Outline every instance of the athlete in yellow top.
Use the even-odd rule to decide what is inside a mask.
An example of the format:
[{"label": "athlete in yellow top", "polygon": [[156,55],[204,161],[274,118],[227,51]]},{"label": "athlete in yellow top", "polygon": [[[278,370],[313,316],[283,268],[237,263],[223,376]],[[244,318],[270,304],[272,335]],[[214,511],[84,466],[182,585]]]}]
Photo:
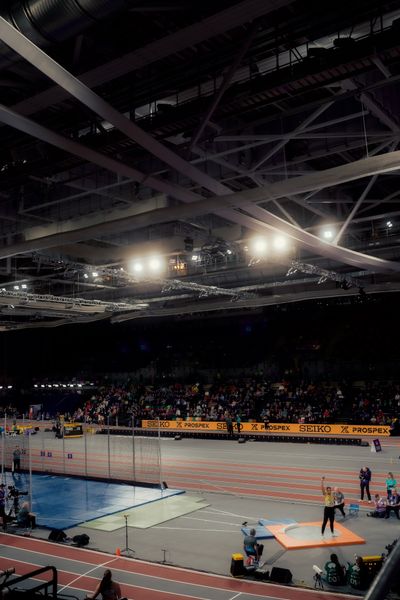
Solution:
[{"label": "athlete in yellow top", "polygon": [[321,531],[322,536],[324,536],[325,528],[329,519],[331,535],[336,536],[334,529],[335,509],[334,507],[335,503],[334,494],[330,486],[325,487],[325,477],[322,477],[321,482],[321,487],[322,493],[324,497],[324,514],[322,526]]}]

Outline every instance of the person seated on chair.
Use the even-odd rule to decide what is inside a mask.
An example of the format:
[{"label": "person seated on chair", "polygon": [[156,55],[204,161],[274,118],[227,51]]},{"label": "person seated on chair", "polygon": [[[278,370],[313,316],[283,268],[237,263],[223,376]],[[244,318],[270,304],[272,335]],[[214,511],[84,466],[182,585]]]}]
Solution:
[{"label": "person seated on chair", "polygon": [[368,517],[383,518],[385,517],[386,513],[386,509],[387,503],[386,498],[382,497],[378,494],[375,494],[374,500],[375,508],[372,512],[367,514]]},{"label": "person seated on chair", "polygon": [[361,556],[357,556],[355,564],[350,566],[348,572],[348,581],[351,587],[355,589],[364,590],[369,587],[370,580],[367,568]]},{"label": "person seated on chair", "polygon": [[117,600],[121,599],[121,589],[119,584],[112,579],[112,573],[108,568],[104,573],[104,574],[102,579],[97,586],[92,596],[86,596],[93,600],[101,594],[102,600]]},{"label": "person seated on chair", "polygon": [[393,488],[392,491],[391,495],[387,502],[385,518],[389,518],[392,509],[395,513],[398,520],[399,518],[400,521],[399,509],[400,511],[400,497],[397,492],[395,488]]},{"label": "person seated on chair", "polygon": [[254,557],[254,561],[258,563],[263,551],[263,545],[257,543],[256,531],[253,527],[248,534],[250,535],[246,535],[243,542],[244,546],[244,550],[245,554],[249,557]]},{"label": "person seated on chair", "polygon": [[29,506],[28,502],[24,502],[21,507],[16,516],[18,527],[27,527],[36,528],[36,517],[33,513],[29,512]]},{"label": "person seated on chair", "polygon": [[339,560],[337,555],[333,553],[330,556],[330,560],[325,565],[325,579],[328,584],[333,585],[345,585],[345,567],[339,563]]}]

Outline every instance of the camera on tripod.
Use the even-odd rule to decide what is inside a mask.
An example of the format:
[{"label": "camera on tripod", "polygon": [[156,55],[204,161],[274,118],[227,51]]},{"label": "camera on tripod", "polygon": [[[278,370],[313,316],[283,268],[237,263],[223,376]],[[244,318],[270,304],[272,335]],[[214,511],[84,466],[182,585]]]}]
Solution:
[{"label": "camera on tripod", "polygon": [[322,576],[323,572],[323,570],[316,565],[313,565],[313,569],[315,573],[313,577],[315,583],[314,584],[314,588],[317,588],[324,589]]},{"label": "camera on tripod", "polygon": [[17,499],[21,496],[26,496],[28,495],[28,491],[24,491],[24,492],[17,489],[16,487],[12,485],[13,486],[8,486],[9,493],[8,491],[9,498],[10,497],[16,499]]}]

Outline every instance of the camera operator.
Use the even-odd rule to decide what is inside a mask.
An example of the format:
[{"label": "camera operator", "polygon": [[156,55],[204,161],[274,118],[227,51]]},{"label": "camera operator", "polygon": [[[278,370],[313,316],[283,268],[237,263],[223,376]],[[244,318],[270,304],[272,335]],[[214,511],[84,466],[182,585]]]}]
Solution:
[{"label": "camera operator", "polygon": [[14,486],[8,486],[8,499],[12,499],[13,503],[13,508],[10,510],[9,515],[10,516],[12,511],[14,511],[14,516],[16,517],[18,513],[19,509],[19,498],[22,496],[26,496],[28,495],[28,491],[21,492]]}]

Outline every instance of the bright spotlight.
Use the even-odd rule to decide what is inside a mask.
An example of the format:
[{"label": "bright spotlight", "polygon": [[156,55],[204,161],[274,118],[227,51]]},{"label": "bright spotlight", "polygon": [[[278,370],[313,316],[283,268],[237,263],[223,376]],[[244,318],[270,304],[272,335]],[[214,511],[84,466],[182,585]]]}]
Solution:
[{"label": "bright spotlight", "polygon": [[132,265],[132,271],[137,274],[143,272],[143,264],[140,262],[134,262]]},{"label": "bright spotlight", "polygon": [[19,285],[14,285],[13,288],[16,292],[17,291],[20,289]]},{"label": "bright spotlight", "polygon": [[251,242],[251,250],[255,256],[262,256],[266,255],[268,248],[268,243],[266,238],[260,237],[258,238],[254,238]]},{"label": "bright spotlight", "polygon": [[191,259],[193,262],[197,262],[199,259],[200,258],[199,255],[195,254],[193,254],[191,258]]},{"label": "bright spotlight", "polygon": [[329,241],[333,239],[335,234],[335,229],[332,227],[326,227],[321,230],[320,237],[321,237],[326,240]]},{"label": "bright spotlight", "polygon": [[23,289],[27,289],[28,285],[27,287],[27,284],[22,284],[21,287]]},{"label": "bright spotlight", "polygon": [[94,278],[98,277],[99,273],[98,275],[98,272],[94,271],[92,273],[92,277]]},{"label": "bright spotlight", "polygon": [[388,228],[392,228],[393,226],[393,224],[390,220],[386,222],[387,229]]},{"label": "bright spotlight", "polygon": [[281,235],[278,235],[274,237],[273,242],[273,248],[277,251],[281,251],[279,252],[286,251],[288,248],[288,241],[286,237]]},{"label": "bright spotlight", "polygon": [[89,278],[89,275],[86,273],[84,273],[83,276],[86,280],[87,279]]},{"label": "bright spotlight", "polygon": [[149,268],[153,273],[162,271],[163,267],[163,262],[161,258],[159,257],[152,257],[151,259],[150,257],[148,264]]},{"label": "bright spotlight", "polygon": [[226,255],[232,255],[232,250],[231,249],[227,249],[226,253],[228,254]]}]

